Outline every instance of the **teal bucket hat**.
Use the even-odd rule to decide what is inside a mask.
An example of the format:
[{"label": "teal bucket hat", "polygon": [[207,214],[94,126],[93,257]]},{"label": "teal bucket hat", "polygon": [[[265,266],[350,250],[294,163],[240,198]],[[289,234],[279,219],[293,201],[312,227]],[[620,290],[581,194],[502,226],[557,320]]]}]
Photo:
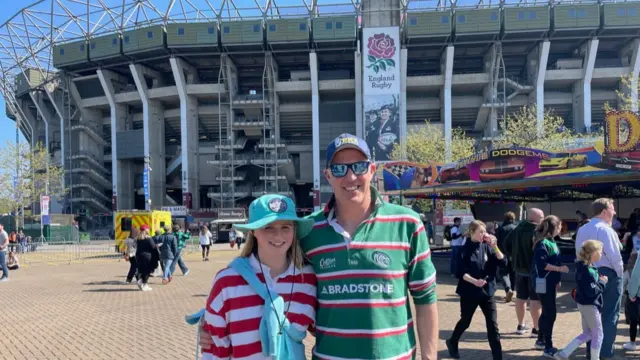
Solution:
[{"label": "teal bucket hat", "polygon": [[298,217],[295,210],[295,204],[291,199],[285,196],[274,194],[267,194],[256,199],[249,205],[249,218],[247,224],[234,224],[233,227],[239,230],[244,231],[255,230],[260,229],[276,221],[292,221],[296,222],[296,236],[299,240],[309,234],[313,228],[314,223],[314,219],[306,219]]}]

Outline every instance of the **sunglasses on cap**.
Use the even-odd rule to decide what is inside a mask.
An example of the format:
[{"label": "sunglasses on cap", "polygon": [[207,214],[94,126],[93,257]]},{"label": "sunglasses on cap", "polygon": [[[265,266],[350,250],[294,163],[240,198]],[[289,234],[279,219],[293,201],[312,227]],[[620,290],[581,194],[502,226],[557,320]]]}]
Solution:
[{"label": "sunglasses on cap", "polygon": [[360,176],[366,174],[369,170],[371,163],[370,161],[359,161],[353,163],[347,164],[335,163],[329,165],[329,169],[332,175],[339,178],[347,175],[349,168],[356,176]]}]

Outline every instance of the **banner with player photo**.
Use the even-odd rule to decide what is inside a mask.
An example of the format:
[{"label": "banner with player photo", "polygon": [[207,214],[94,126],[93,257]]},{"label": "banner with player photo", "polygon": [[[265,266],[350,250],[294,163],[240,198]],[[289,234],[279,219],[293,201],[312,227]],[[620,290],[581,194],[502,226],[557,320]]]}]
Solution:
[{"label": "banner with player photo", "polygon": [[380,28],[363,28],[363,55],[363,76],[364,136],[372,152],[372,156],[376,162],[390,161],[393,150],[398,147],[401,139],[400,128],[400,43],[398,27],[384,27]]}]

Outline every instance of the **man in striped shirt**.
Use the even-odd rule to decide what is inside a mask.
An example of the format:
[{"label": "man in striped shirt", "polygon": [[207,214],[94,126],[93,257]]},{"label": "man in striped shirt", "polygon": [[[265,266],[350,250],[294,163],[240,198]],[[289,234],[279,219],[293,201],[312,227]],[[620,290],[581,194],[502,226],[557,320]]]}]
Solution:
[{"label": "man in striped shirt", "polygon": [[[414,359],[416,352],[414,321],[417,327],[422,359],[437,359],[438,323],[435,283],[435,269],[431,261],[425,229],[417,213],[404,207],[384,202],[371,184],[376,169],[365,141],[350,134],[342,134],[327,147],[325,175],[334,193],[324,210],[310,215],[315,221],[314,230],[300,242],[317,275],[318,305],[316,316],[316,346],[313,352],[313,359]],[[412,318],[408,293],[412,296],[416,311],[416,320]]]}]

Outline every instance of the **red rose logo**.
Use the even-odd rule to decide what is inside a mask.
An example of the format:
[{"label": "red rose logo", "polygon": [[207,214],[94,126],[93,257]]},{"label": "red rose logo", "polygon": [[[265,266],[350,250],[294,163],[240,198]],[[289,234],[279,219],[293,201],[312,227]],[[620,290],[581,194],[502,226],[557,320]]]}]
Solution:
[{"label": "red rose logo", "polygon": [[368,59],[370,63],[366,68],[371,68],[377,73],[381,70],[385,71],[389,68],[395,67],[395,61],[392,59],[396,51],[394,39],[388,35],[383,33],[375,34],[368,39]]}]

